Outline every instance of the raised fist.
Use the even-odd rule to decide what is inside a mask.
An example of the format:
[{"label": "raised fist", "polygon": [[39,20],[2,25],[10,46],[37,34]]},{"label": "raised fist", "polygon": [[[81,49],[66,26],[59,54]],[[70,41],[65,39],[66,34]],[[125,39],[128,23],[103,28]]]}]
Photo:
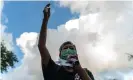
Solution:
[{"label": "raised fist", "polygon": [[44,19],[48,20],[50,16],[50,3],[46,5],[43,11],[44,15]]}]

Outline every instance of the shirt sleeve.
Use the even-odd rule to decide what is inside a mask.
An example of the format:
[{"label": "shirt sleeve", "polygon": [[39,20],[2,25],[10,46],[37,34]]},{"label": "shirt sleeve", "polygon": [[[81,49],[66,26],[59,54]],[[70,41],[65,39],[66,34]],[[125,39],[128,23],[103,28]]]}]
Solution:
[{"label": "shirt sleeve", "polygon": [[92,80],[95,80],[93,75],[92,72],[91,72],[87,69],[85,67],[85,69],[87,72],[89,76]]},{"label": "shirt sleeve", "polygon": [[44,78],[49,78],[47,79],[51,78],[51,75],[55,75],[58,68],[58,65],[56,64],[55,63],[50,57],[47,67],[43,64],[42,65],[42,70]]}]

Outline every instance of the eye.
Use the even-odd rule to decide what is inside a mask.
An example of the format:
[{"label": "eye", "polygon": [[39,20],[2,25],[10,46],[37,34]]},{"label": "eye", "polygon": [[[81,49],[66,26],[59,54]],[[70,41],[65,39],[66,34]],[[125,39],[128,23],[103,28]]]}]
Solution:
[{"label": "eye", "polygon": [[68,49],[68,47],[64,47],[63,49]]},{"label": "eye", "polygon": [[74,47],[70,46],[69,48],[73,50],[76,49]]}]

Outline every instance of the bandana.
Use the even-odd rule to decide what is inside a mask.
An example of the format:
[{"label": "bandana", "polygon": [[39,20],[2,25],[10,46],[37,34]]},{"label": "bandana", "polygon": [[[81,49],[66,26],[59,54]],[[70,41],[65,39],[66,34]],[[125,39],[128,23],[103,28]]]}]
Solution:
[{"label": "bandana", "polygon": [[69,56],[74,55],[78,54],[77,53],[77,51],[76,50],[68,49],[70,48],[63,50],[62,49],[60,58],[66,60],[67,60]]},{"label": "bandana", "polygon": [[[58,65],[65,66],[73,67],[73,65],[67,61],[68,57],[72,55],[76,55],[77,53],[77,51],[75,50],[69,49],[68,47],[68,49],[61,51],[61,55],[58,61],[56,62]],[[72,61],[77,61],[74,59],[72,59]]]},{"label": "bandana", "polygon": [[73,65],[67,62],[69,61],[65,60],[59,58],[59,60],[55,63],[61,66],[66,66],[73,67]]}]

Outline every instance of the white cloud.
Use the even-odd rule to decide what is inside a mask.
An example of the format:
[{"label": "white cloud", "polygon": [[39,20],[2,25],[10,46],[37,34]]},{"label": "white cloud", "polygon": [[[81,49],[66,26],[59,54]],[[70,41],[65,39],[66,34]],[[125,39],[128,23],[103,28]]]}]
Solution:
[{"label": "white cloud", "polygon": [[[1,0],[0,3],[0,43],[3,39],[5,44],[5,45],[7,49],[13,51],[14,50],[13,45],[13,38],[12,33],[6,32],[7,26],[3,24],[4,23],[8,23],[8,19],[2,12],[4,4],[5,3]],[[2,76],[4,75],[0,74],[0,80],[2,80]],[[1,52],[1,48],[0,50]],[[0,63],[1,65],[1,61]],[[2,22],[3,20],[3,23]]]},{"label": "white cloud", "polygon": [[[4,2],[2,1],[0,1],[0,5],[2,5],[0,7],[0,36],[1,34],[0,39],[0,43],[3,39],[8,50],[13,50],[13,46],[12,48],[13,44],[13,38],[12,33],[9,33],[5,31],[7,28],[7,26],[3,24],[4,23],[9,23],[8,22],[8,17],[7,19],[6,14],[5,16],[2,12],[4,4]],[[1,21],[2,21],[3,18],[3,22],[3,23]]]},{"label": "white cloud", "polygon": [[[69,40],[76,44],[79,56],[80,61],[82,65],[82,66],[86,67],[92,71],[96,76],[97,80],[107,80],[108,77],[114,77],[119,79],[117,80],[122,80],[122,78],[128,78],[132,76],[133,75],[131,69],[128,70],[128,68],[133,68],[133,63],[127,60],[128,56],[127,58],[126,52],[133,54],[132,45],[133,47],[133,22],[132,24],[133,18],[133,4],[129,2],[77,2],[70,2],[64,1],[66,2],[61,2],[60,4],[66,7],[70,7],[71,11],[74,12],[78,12],[81,14],[79,18],[80,19],[75,19],[67,21],[66,24],[60,25],[57,30],[55,29],[48,29],[47,46],[51,55],[54,60],[57,60],[58,58],[59,53],[58,49],[59,47],[64,41]],[[24,54],[24,58],[22,60],[22,65],[14,70],[15,71],[8,73],[5,77],[4,75],[4,80],[43,80],[40,63],[40,56],[39,52],[37,48],[37,39],[38,33],[34,32],[24,32],[24,33],[20,35],[20,37],[16,39],[17,44],[20,48]],[[102,72],[103,73],[98,73],[98,72]],[[20,74],[17,76],[15,75]],[[125,69],[125,71],[122,70]]]},{"label": "white cloud", "polygon": [[[132,45],[133,47],[133,22],[132,24],[133,17],[132,12],[133,14],[133,3],[131,2],[119,2],[115,1],[109,2],[105,2],[99,1],[101,2],[95,1],[70,1],[72,2],[66,1],[62,1],[61,0],[60,5],[65,7],[69,7],[73,13],[76,12],[80,13],[82,17],[83,16],[86,18],[80,19],[79,20],[79,28],[83,33],[88,32],[94,32],[98,34],[99,36],[98,38],[99,40],[95,42],[97,43],[95,47],[93,47],[91,46],[91,50],[93,51],[88,50],[90,53],[94,52],[93,55],[94,57],[101,57],[101,60],[104,61],[104,65],[107,65],[109,67],[125,67],[129,66],[132,67],[133,65],[129,62],[127,60],[127,56],[124,54],[129,52],[129,53],[133,54]],[[89,46],[86,48],[90,48],[90,46],[91,45],[86,45]],[[99,63],[99,62],[95,64],[98,65]],[[94,53],[98,53],[96,54],[94,55]],[[82,38],[83,40],[85,39],[83,38]],[[87,49],[85,50],[86,52],[87,50]],[[90,56],[89,54],[88,56]],[[100,67],[99,65],[98,67]],[[92,55],[91,56],[92,58]],[[103,66],[102,67],[103,69]]]},{"label": "white cloud", "polygon": [[8,50],[13,50],[13,38],[12,33],[5,32],[5,31],[7,28],[5,25],[1,24],[0,25],[0,30],[1,28],[0,32],[1,34],[0,41],[1,43],[1,40],[4,40],[5,46],[6,46]]},{"label": "white cloud", "polygon": [[[20,48],[24,54],[24,57],[21,62],[22,62],[21,66],[17,67],[14,71],[15,72],[10,72],[7,74],[5,75],[7,76],[9,77],[4,77],[4,80],[10,80],[8,79],[13,80],[43,80],[42,74],[41,71],[41,67],[39,61],[40,63],[40,57],[37,46],[36,45],[37,33],[32,32],[30,33],[25,33],[27,32],[23,33],[16,41],[17,41],[17,44]],[[16,74],[20,73],[19,74],[19,75]]]}]

